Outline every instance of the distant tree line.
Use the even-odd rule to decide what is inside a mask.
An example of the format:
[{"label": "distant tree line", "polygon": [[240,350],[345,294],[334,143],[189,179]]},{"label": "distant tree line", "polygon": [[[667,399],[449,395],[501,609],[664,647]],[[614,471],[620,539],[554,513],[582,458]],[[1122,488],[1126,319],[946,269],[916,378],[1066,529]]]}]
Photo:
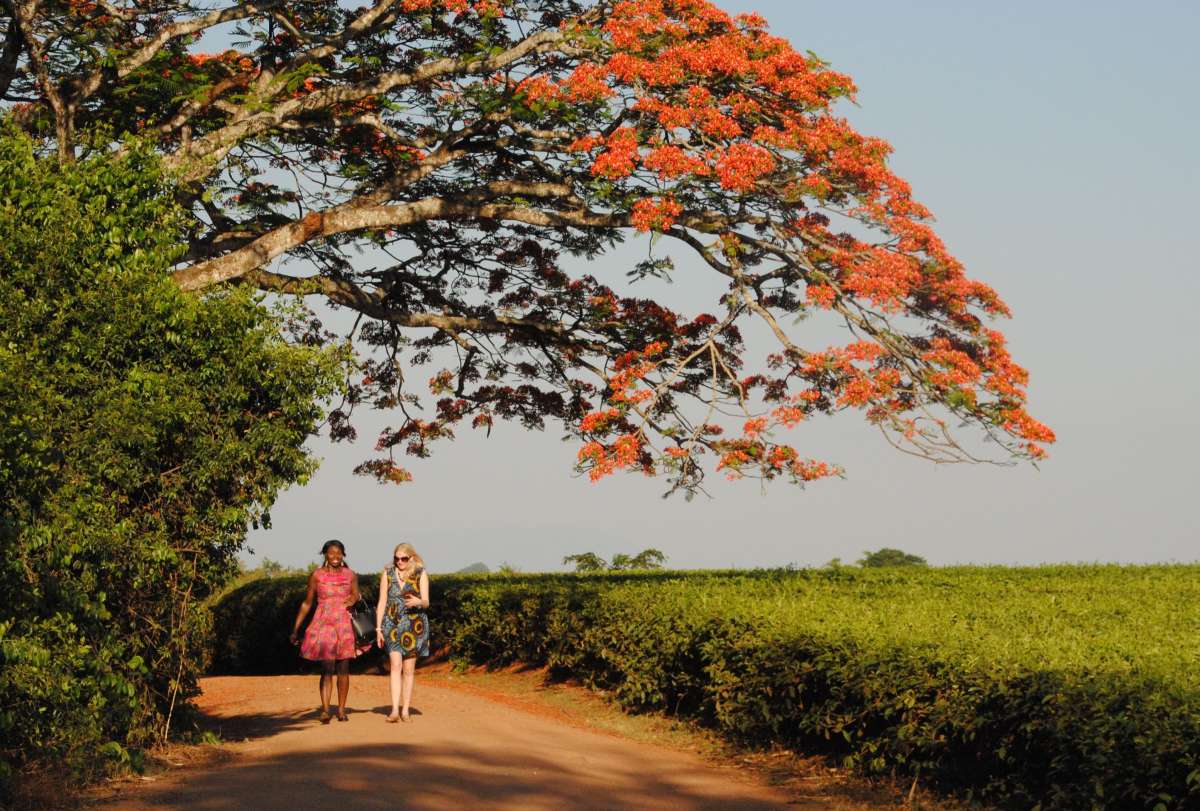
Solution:
[{"label": "distant tree line", "polygon": [[[857,565],[866,568],[905,567],[924,567],[928,565],[924,558],[895,548],[884,547],[874,552],[868,551],[857,561]],[[840,558],[834,558],[825,565],[835,568],[845,565]]]},{"label": "distant tree line", "polygon": [[653,570],[662,569],[667,557],[660,549],[648,548],[635,555],[616,553],[609,562],[595,553],[589,552],[568,555],[563,558],[563,565],[573,565],[575,572],[621,571]]}]

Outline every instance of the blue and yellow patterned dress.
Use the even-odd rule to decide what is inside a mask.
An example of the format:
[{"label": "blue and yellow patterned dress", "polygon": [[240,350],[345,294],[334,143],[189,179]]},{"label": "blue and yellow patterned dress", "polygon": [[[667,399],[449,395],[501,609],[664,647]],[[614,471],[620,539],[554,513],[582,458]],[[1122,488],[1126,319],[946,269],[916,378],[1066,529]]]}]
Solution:
[{"label": "blue and yellow patterned dress", "polygon": [[423,569],[417,568],[407,580],[397,577],[395,566],[388,566],[385,570],[388,586],[388,595],[382,627],[386,651],[400,653],[405,657],[412,656],[425,657],[429,655],[429,624],[425,609],[409,609],[405,607],[403,596],[410,594],[420,595],[419,583]]}]

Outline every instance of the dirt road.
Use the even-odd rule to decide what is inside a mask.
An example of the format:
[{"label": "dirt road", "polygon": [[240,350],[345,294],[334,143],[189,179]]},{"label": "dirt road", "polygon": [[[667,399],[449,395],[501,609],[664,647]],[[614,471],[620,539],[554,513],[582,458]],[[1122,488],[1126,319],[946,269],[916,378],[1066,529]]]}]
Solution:
[{"label": "dirt road", "polygon": [[353,676],[348,722],[320,725],[315,710],[316,676],[205,679],[200,706],[210,725],[218,727],[234,756],[221,765],[170,771],[151,783],[128,787],[94,806],[105,811],[158,811],[165,808],[204,811],[394,809],[430,811],[489,809],[763,809],[824,807],[795,801],[748,772],[704,761],[698,756],[595,731],[470,691],[443,686],[418,676],[410,724],[385,724],[389,704],[386,676]]}]

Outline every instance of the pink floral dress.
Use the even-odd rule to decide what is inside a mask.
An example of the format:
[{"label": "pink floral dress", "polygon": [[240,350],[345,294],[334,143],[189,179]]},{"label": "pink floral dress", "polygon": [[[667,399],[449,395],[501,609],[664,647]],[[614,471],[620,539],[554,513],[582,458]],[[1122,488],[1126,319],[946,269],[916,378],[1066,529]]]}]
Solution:
[{"label": "pink floral dress", "polygon": [[355,641],[349,613],[346,603],[352,592],[352,583],[356,575],[344,565],[340,570],[318,569],[317,574],[317,606],[312,619],[307,627],[299,652],[303,658],[315,661],[349,659],[356,657],[362,651],[355,648]]}]

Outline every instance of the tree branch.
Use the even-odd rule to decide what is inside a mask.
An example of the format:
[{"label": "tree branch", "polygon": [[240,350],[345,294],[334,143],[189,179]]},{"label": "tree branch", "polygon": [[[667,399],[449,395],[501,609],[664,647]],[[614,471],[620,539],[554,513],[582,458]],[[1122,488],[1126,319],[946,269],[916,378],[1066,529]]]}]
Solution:
[{"label": "tree branch", "polygon": [[34,24],[40,4],[39,0],[21,3],[13,1],[13,22],[27,46],[30,67],[42,92],[54,112],[58,155],[60,161],[66,163],[74,160],[73,135],[73,110],[66,101],[51,77],[46,64],[48,56],[43,43],[35,37]]},{"label": "tree branch", "polygon": [[439,329],[452,334],[460,332],[496,334],[507,334],[525,332],[538,335],[541,339],[600,352],[608,351],[604,343],[572,337],[570,329],[558,322],[493,315],[484,317],[431,313],[412,313],[395,310],[386,305],[383,294],[369,292],[349,281],[321,276],[301,278],[255,269],[242,275],[240,281],[264,291],[292,295],[322,294],[331,301],[373,318],[403,327]]},{"label": "tree branch", "polygon": [[17,22],[14,16],[10,21],[5,34],[3,49],[0,53],[0,99],[5,96],[15,76],[21,49],[22,39]]},{"label": "tree branch", "polygon": [[376,4],[361,14],[337,36],[329,39],[321,44],[298,55],[289,65],[287,69],[292,69],[302,64],[323,59],[338,51],[352,40],[360,35],[368,32],[377,25],[386,24],[392,17],[391,12],[399,0],[379,0]]},{"label": "tree branch", "polygon": [[172,276],[184,290],[195,290],[238,278],[296,247],[314,240],[348,232],[401,227],[432,220],[502,220],[548,227],[569,227],[592,228],[629,226],[627,215],[598,213],[583,209],[571,211],[545,210],[507,204],[479,203],[477,198],[516,195],[535,197],[569,196],[571,190],[558,184],[503,181],[489,185],[471,198],[454,200],[441,197],[429,197],[411,203],[390,205],[366,205],[359,198],[324,212],[313,212],[302,219],[270,231],[243,248],[209,261],[175,271]]},{"label": "tree branch", "polygon": [[551,50],[562,42],[565,36],[560,30],[538,32],[505,51],[490,57],[446,58],[431,61],[411,72],[393,71],[383,74],[368,82],[319,90],[302,97],[281,102],[273,108],[234,121],[222,128],[192,142],[190,149],[167,157],[164,163],[168,170],[183,171],[183,180],[197,180],[207,174],[206,165],[219,160],[238,143],[268,131],[295,117],[327,109],[336,105],[352,103],[402,87],[407,87],[450,75],[490,74],[508,66],[526,56]]},{"label": "tree branch", "polygon": [[[168,42],[179,37],[195,33],[234,20],[247,18],[283,5],[284,0],[258,0],[250,2],[240,2],[229,8],[213,11],[200,17],[165,27],[152,39],[118,64],[114,75],[120,80],[149,62]],[[104,82],[105,70],[101,67],[79,81],[72,96],[72,103],[76,105],[96,92]]]}]

